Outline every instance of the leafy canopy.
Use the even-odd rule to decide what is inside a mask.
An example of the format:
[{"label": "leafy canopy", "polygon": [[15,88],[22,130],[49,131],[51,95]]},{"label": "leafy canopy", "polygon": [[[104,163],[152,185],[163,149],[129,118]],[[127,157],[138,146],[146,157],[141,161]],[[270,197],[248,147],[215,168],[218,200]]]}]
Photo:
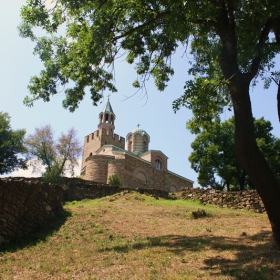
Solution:
[{"label": "leafy canopy", "polygon": [[[209,127],[197,135],[196,139],[192,142],[191,146],[193,150],[189,157],[191,163],[191,167],[198,173],[198,183],[204,187],[212,187],[218,189],[224,189],[225,186],[229,190],[241,190],[254,188],[245,171],[233,155],[234,139],[234,117],[233,117],[223,122],[215,122]],[[279,139],[271,134],[272,128],[271,123],[261,118],[254,121],[256,140],[259,147],[262,153],[268,162],[279,182],[280,182],[280,139]]]},{"label": "leafy canopy", "polygon": [[[125,0],[78,0],[54,0],[52,6],[44,0],[28,0],[21,10],[22,23],[19,28],[20,34],[24,38],[28,37],[36,43],[34,53],[39,56],[44,64],[44,68],[39,75],[31,78],[29,86],[30,96],[25,98],[25,105],[32,106],[35,100],[41,99],[47,101],[61,90],[65,92],[63,106],[71,111],[75,110],[85,95],[85,91],[88,87],[95,106],[105,90],[116,91],[113,72],[115,60],[124,55],[128,63],[134,64],[138,79],[132,83],[136,87],[143,87],[145,82],[150,76],[154,77],[157,88],[163,91],[174,72],[171,65],[171,57],[179,46],[192,54],[191,67],[188,74],[196,75],[195,79],[186,82],[185,94],[174,102],[173,106],[175,110],[184,105],[200,114],[199,120],[203,126],[210,119],[216,119],[224,106],[230,106],[230,102],[227,84],[237,70],[248,75],[248,80],[261,76],[274,67],[273,59],[280,50],[280,1],[270,0],[204,0],[200,1],[164,0],[139,1]],[[229,58],[234,68],[221,71],[221,54],[225,46],[233,46],[228,51]],[[45,36],[37,36],[37,26],[45,31]]]},{"label": "leafy canopy", "polygon": [[24,139],[26,132],[24,129],[12,130],[10,122],[10,116],[6,113],[0,112],[0,174],[6,174],[11,172],[19,168],[26,169],[27,167],[26,163],[28,159],[26,152],[27,152],[26,148],[24,145]]},{"label": "leafy canopy", "polygon": [[26,143],[27,148],[33,159],[30,164],[33,166],[33,171],[40,172],[42,165],[46,170],[44,174],[45,179],[51,181],[55,181],[59,177],[65,175],[66,172],[70,171],[72,176],[74,175],[74,167],[78,165],[78,157],[80,156],[82,149],[78,139],[77,138],[77,133],[73,128],[69,130],[67,134],[62,133],[60,137],[55,142],[54,137],[54,133],[52,128],[50,125],[46,125],[40,128],[35,128],[35,133],[27,136]]}]

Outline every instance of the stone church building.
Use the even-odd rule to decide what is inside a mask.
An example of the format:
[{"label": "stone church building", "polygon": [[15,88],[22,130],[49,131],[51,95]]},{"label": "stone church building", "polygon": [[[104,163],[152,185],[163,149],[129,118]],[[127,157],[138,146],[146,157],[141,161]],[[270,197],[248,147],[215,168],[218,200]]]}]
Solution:
[{"label": "stone church building", "polygon": [[98,130],[85,137],[84,143],[81,172],[81,177],[86,180],[90,180],[102,183],[108,183],[108,178],[112,175],[116,174],[121,178],[123,187],[128,188],[146,188],[163,189],[172,192],[179,192],[184,186],[193,187],[193,181],[176,174],[168,170],[168,157],[162,152],[158,150],[149,150],[150,137],[148,133],[138,127],[127,134],[126,139],[114,133],[116,116],[108,99],[107,103],[99,116],[99,121]]}]

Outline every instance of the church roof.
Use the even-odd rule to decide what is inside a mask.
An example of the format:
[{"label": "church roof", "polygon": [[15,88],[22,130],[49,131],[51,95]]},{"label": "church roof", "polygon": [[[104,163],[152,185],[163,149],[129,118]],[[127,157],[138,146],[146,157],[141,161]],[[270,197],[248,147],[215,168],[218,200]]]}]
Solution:
[{"label": "church roof", "polygon": [[102,111],[103,113],[108,112],[115,114],[114,113],[112,107],[110,103],[109,98],[105,106]]},{"label": "church roof", "polygon": [[132,130],[132,131],[127,134],[126,139],[132,134],[133,135],[137,133],[141,134],[143,137],[143,135],[147,135],[147,136],[150,141],[150,137],[149,135],[145,130],[141,129],[139,127]]}]

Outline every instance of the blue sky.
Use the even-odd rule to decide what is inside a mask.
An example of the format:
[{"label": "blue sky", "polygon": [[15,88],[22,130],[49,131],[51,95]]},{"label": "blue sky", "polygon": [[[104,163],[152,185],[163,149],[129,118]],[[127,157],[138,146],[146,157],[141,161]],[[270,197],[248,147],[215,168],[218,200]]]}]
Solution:
[{"label": "blue sky", "polygon": [[[52,126],[58,136],[61,132],[66,132],[69,128],[73,127],[77,130],[79,139],[83,142],[84,137],[97,129],[99,113],[107,102],[107,96],[98,107],[93,107],[88,94],[73,114],[62,108],[63,92],[54,97],[47,103],[38,100],[33,108],[28,108],[23,105],[23,99],[28,93],[27,85],[31,76],[36,75],[43,69],[38,57],[33,56],[33,44],[30,40],[19,38],[17,28],[20,22],[19,14],[20,8],[26,2],[23,0],[0,0],[1,7],[0,12],[0,80],[1,84],[0,111],[10,113],[12,129],[26,128],[27,134],[33,133],[35,128],[48,124]],[[110,102],[116,115],[115,132],[124,137],[139,124],[141,128],[147,131],[151,138],[149,149],[160,150],[169,157],[168,164],[168,169],[195,182],[197,187],[197,175],[190,167],[188,157],[191,152],[190,144],[195,137],[186,130],[186,121],[192,117],[191,111],[184,108],[175,114],[172,110],[172,101],[182,95],[184,83],[188,78],[187,70],[190,56],[182,57],[183,51],[179,49],[172,61],[175,72],[165,92],[159,92],[154,86],[152,80],[147,83],[148,99],[138,94],[132,96],[136,91],[131,85],[136,77],[133,67],[129,65],[124,61],[118,61],[115,68],[117,92],[110,96]],[[251,92],[252,105],[254,117],[259,118],[263,116],[273,124],[273,134],[280,138],[280,130],[276,107],[276,86],[274,85],[268,90],[263,89],[261,81]],[[28,172],[19,171],[10,175],[20,175],[35,176]],[[225,112],[222,117],[226,119],[231,116],[229,112]],[[127,96],[133,97],[126,99]]]}]

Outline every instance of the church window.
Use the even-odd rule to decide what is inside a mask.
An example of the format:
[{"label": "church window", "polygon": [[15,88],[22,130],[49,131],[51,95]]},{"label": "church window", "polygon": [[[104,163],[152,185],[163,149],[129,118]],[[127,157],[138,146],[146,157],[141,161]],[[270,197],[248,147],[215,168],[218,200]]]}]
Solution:
[{"label": "church window", "polygon": [[105,122],[108,122],[109,116],[107,113],[105,117]]},{"label": "church window", "polygon": [[161,170],[162,168],[162,164],[160,160],[158,158],[155,162],[155,167],[156,169]]},{"label": "church window", "polygon": [[129,141],[128,146],[128,151],[131,152],[132,145],[132,141]]},{"label": "church window", "polygon": [[149,151],[148,150],[148,146],[146,141],[144,141],[143,144],[143,152]]}]

